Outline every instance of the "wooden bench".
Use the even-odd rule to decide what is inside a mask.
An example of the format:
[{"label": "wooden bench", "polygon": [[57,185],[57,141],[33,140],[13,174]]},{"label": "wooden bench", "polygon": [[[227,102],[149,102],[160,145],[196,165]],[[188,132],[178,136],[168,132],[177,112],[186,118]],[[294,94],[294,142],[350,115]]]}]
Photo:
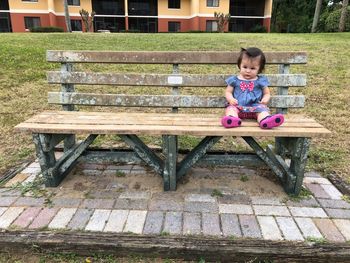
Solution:
[{"label": "wooden bench", "polygon": [[[194,164],[201,163],[220,165],[267,165],[280,180],[287,193],[298,194],[301,189],[311,137],[328,135],[329,131],[313,119],[302,116],[286,115],[286,120],[283,126],[269,130],[260,129],[256,121],[245,120],[240,128],[226,129],[220,125],[220,119],[224,112],[224,100],[225,78],[237,72],[236,63],[239,52],[117,52],[85,51],[47,51],[47,61],[61,64],[61,71],[48,72],[48,83],[59,84],[62,90],[48,93],[48,103],[63,105],[63,111],[50,111],[39,114],[16,126],[15,130],[23,132],[32,133],[46,186],[56,187],[70,171],[78,160],[87,159],[97,161],[128,162],[143,161],[163,177],[164,190],[176,190],[177,181],[183,177]],[[269,106],[279,112],[287,114],[288,108],[303,108],[305,100],[304,95],[288,95],[289,87],[306,87],[306,74],[289,74],[290,65],[307,63],[306,52],[266,52],[268,71],[265,75],[269,78],[274,95]],[[223,152],[212,152],[207,151],[223,136],[241,137],[253,151],[246,153]],[[94,151],[89,146],[98,135],[117,134],[133,151],[113,149]],[[180,160],[179,155],[178,136],[199,136],[203,139]],[[159,153],[147,145],[140,139],[141,135],[162,136],[162,152]],[[263,137],[275,141],[275,146],[270,145],[264,150],[256,137]],[[57,161],[54,154],[56,146],[64,140],[64,154]],[[228,67],[231,74],[216,74],[208,73],[214,67]],[[87,87],[95,87],[92,92],[78,92]],[[148,87],[154,87],[157,94],[149,95]],[[95,111],[82,110],[86,106],[96,106]],[[77,142],[76,135],[87,135],[84,140]],[[190,74],[199,68],[206,73]],[[112,91],[119,89],[128,94],[117,94]],[[99,106],[113,106],[103,112]],[[100,92],[105,86],[109,89],[108,93]],[[151,67],[142,72],[142,66]],[[111,64],[109,69],[104,68],[105,64]],[[147,90],[143,94],[138,89]],[[125,72],[120,72],[120,65]]]}]

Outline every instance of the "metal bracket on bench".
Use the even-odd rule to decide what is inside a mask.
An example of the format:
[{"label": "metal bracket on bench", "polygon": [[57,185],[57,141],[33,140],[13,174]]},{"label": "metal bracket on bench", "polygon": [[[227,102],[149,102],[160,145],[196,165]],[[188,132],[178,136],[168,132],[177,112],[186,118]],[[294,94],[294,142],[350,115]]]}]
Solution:
[{"label": "metal bracket on bench", "polygon": [[[73,167],[76,161],[90,144],[92,143],[97,136],[93,134],[88,136],[84,141],[68,150],[56,161],[54,151],[54,147],[50,147],[56,142],[67,137],[64,136],[52,134],[33,134],[33,138],[36,148],[36,152],[46,186],[51,187],[57,187],[60,183],[71,170]],[[51,145],[48,149],[47,145]]]},{"label": "metal bracket on bench", "polygon": [[307,155],[310,143],[310,138],[279,138],[280,146],[279,151],[283,153],[284,157],[288,151],[291,155],[291,162],[289,167],[281,155],[275,153],[273,148],[270,144],[265,152],[258,143],[251,137],[242,137],[251,147],[256,153],[271,169],[279,178],[285,190],[288,194],[293,194],[297,195],[300,192],[302,185],[307,158]]}]

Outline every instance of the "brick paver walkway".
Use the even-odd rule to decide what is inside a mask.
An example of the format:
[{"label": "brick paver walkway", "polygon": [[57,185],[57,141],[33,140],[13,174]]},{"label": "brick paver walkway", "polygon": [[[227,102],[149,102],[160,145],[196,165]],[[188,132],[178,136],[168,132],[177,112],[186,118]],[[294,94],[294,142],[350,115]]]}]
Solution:
[{"label": "brick paver walkway", "polygon": [[[280,199],[273,196],[251,196],[242,189],[230,192],[225,188],[222,192],[211,195],[208,189],[189,191],[185,193],[171,192],[163,193],[142,189],[131,189],[119,182],[116,175],[113,182],[105,181],[103,189],[93,189],[84,196],[69,196],[69,188],[64,189],[65,193],[61,193],[62,189],[47,189],[54,193],[48,200],[44,197],[34,197],[29,194],[22,196],[20,191],[9,187],[19,182],[26,183],[31,182],[39,175],[40,171],[38,163],[34,162],[0,189],[0,229],[32,230],[45,228],[54,231],[65,230],[63,231],[76,230],[115,233],[123,233],[171,235],[200,235],[273,240],[301,241],[322,240],[333,242],[346,242],[350,240],[350,204],[344,200],[341,193],[326,179],[314,172],[305,175],[304,186],[313,193],[310,197],[294,201],[287,198]],[[92,180],[91,187],[93,187],[97,176],[102,177],[109,172],[113,176],[113,169],[119,171],[118,175],[131,176],[148,173],[142,166],[125,165],[121,166],[101,166],[89,164],[83,167],[82,173]],[[193,174],[205,172],[204,168],[194,168]],[[80,187],[75,185],[75,191]],[[211,175],[215,170],[206,175]]]}]

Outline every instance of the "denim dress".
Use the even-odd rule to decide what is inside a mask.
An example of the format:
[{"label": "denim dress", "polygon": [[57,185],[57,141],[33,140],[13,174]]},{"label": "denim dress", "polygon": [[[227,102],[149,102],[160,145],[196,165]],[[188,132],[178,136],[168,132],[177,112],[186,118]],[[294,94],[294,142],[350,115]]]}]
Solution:
[{"label": "denim dress", "polygon": [[230,77],[225,80],[228,85],[233,87],[234,89],[233,93],[233,97],[238,100],[238,105],[234,106],[241,112],[260,112],[269,111],[269,109],[266,105],[259,103],[261,101],[263,94],[263,89],[269,85],[268,79],[264,75],[259,75],[256,80],[242,80],[235,76]]}]

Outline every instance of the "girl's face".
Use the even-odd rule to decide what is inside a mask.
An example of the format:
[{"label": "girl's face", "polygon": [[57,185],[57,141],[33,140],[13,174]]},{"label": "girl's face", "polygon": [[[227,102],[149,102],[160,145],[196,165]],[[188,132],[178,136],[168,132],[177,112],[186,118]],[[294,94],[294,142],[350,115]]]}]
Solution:
[{"label": "girl's face", "polygon": [[243,55],[242,60],[240,66],[240,77],[246,80],[252,80],[256,79],[259,71],[260,65],[260,56],[255,58],[251,58],[245,55]]}]

